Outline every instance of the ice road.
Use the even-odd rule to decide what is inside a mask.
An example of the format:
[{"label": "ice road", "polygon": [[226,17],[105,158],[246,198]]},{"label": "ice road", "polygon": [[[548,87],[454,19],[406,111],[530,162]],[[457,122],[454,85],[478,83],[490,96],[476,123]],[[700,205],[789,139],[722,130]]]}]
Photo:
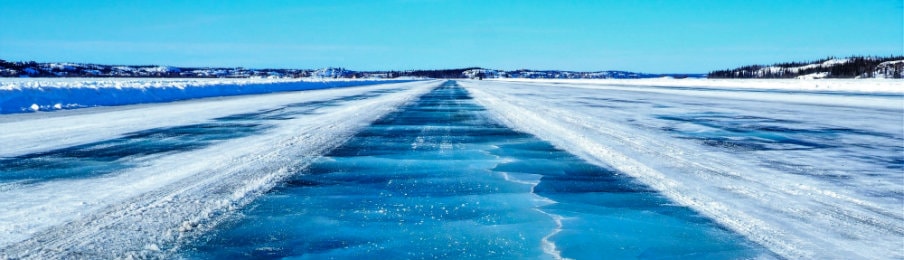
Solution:
[{"label": "ice road", "polygon": [[[899,80],[897,92],[800,91],[795,89],[701,87],[683,86],[679,87],[589,83],[585,81],[537,82],[465,81],[460,84],[509,127],[537,136],[592,163],[610,166],[639,180],[680,204],[694,209],[786,258],[843,258],[898,259],[904,257],[904,98]],[[779,83],[813,84],[809,81],[793,81]]]},{"label": "ice road", "polygon": [[270,258],[293,257],[322,259],[367,258],[538,259],[653,258],[688,257],[718,259],[740,259],[772,256],[767,250],[701,216],[692,210],[669,201],[660,194],[611,168],[594,166],[531,135],[515,131],[495,122],[458,83],[450,81],[375,122],[300,173],[293,176],[216,228],[176,249],[183,258],[222,259],[250,257]]},{"label": "ice road", "polygon": [[205,258],[342,257],[367,256],[422,258],[634,258],[697,257],[726,259],[749,258],[904,258],[904,96],[899,92],[868,92],[702,86],[637,85],[589,81],[460,81],[415,82],[257,95],[212,98],[165,103],[94,108],[0,116],[0,258]]}]

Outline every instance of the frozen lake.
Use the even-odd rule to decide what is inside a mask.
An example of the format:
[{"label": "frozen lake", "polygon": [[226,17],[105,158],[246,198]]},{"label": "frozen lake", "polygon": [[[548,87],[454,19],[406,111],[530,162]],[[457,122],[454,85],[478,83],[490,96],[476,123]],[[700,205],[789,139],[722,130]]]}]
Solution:
[{"label": "frozen lake", "polygon": [[1,115],[0,123],[0,203],[0,254],[0,258],[114,257],[257,258],[305,257],[314,258],[378,257],[395,258],[671,258],[844,258],[893,259],[904,258],[904,96],[900,91],[857,91],[857,81],[835,81],[828,91],[794,85],[812,81],[769,81],[771,85],[753,88],[743,87],[760,81],[648,81],[538,81],[459,81],[415,82],[282,93],[212,98],[174,102]]},{"label": "frozen lake", "polygon": [[733,259],[759,256],[766,251],[684,207],[678,206],[631,178],[612,169],[591,165],[530,135],[513,131],[492,121],[484,109],[474,103],[466,91],[453,82],[449,82],[361,131],[353,138],[250,205],[231,220],[186,247],[184,256],[191,258],[246,258],[250,257],[353,258],[357,256],[396,258],[578,258],[649,258],[694,257]]}]

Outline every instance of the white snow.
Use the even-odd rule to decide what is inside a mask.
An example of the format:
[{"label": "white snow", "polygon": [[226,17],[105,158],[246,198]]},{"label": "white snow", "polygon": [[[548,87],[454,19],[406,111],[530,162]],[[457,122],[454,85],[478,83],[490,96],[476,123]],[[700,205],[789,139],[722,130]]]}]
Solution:
[{"label": "white snow", "polygon": [[174,78],[0,78],[0,90],[14,90],[30,88],[120,88],[124,87],[135,88],[147,88],[178,87],[220,85],[228,84],[233,85],[262,84],[267,83],[297,82],[314,81],[309,79],[257,79],[203,78],[190,78],[186,79]]},{"label": "white snow", "polygon": [[[643,182],[678,203],[690,207],[784,257],[820,259],[904,258],[904,182],[901,170],[877,165],[875,159],[904,150],[904,80],[712,80],[708,79],[556,80],[501,79],[459,82],[475,99],[505,124],[548,141],[595,164],[608,165]],[[57,180],[32,184],[1,184],[0,192],[0,258],[54,258],[77,255],[81,258],[150,257],[175,250],[168,246],[212,227],[225,212],[242,206],[286,176],[341,143],[371,121],[440,84],[436,80],[407,83],[202,99],[164,103],[90,108],[52,112],[0,115],[0,157],[10,157],[105,140],[146,129],[194,124],[225,116],[277,108],[293,103],[326,100],[378,90],[398,89],[402,91],[320,108],[314,113],[272,123],[276,125],[262,134],[225,141],[201,149],[157,156],[136,167],[100,177]],[[675,128],[698,134],[713,134],[716,127],[661,120],[657,115],[692,115],[710,113],[775,119],[777,126],[810,130],[851,129],[873,134],[827,135],[836,148],[744,151],[708,147],[692,139],[680,138],[662,129]],[[280,79],[237,80],[108,79],[2,79],[0,91],[84,88],[115,92],[120,90],[281,83]],[[62,101],[44,104],[28,103],[23,107],[35,110],[58,109],[80,106]]]},{"label": "white snow", "polygon": [[799,91],[828,91],[874,93],[890,93],[897,94],[904,93],[904,80],[900,79],[822,79],[816,80],[794,79],[694,79],[690,78],[677,80],[668,78],[642,79],[523,79],[501,78],[489,80],[516,82],[532,82],[566,84],[584,84],[629,86],[675,88],[700,88],[732,90],[736,89],[751,90],[776,90]]},{"label": "white snow", "polygon": [[80,258],[146,257],[159,251],[190,233],[208,228],[198,223],[214,223],[227,211],[243,205],[291,173],[347,139],[358,130],[397,106],[430,90],[439,83],[435,81],[417,82],[322,90],[187,101],[169,103],[83,109],[55,113],[21,114],[0,116],[0,128],[4,128],[2,157],[113,138],[130,131],[200,122],[221,116],[278,107],[300,102],[325,100],[377,90],[397,89],[401,91],[360,100],[344,101],[341,105],[316,108],[317,113],[301,115],[293,119],[272,121],[276,126],[262,134],[225,141],[202,149],[155,157],[140,166],[101,177],[61,180],[33,184],[0,186],[0,258],[51,258],[76,255]]},{"label": "white snow", "polygon": [[[373,84],[378,83],[399,82],[401,81],[375,79],[359,80],[346,79],[274,78],[209,79],[205,78],[178,79],[170,78],[34,78],[0,78],[0,114],[38,111],[30,106],[35,103],[40,110],[57,110],[65,108],[74,108],[159,102],[221,96],[254,94]],[[167,67],[157,67],[156,70],[172,70]],[[59,103],[65,103],[67,106],[55,106]]]},{"label": "white snow", "polygon": [[[821,63],[805,65],[804,66],[794,67],[785,68],[785,70],[796,73],[802,70],[812,69],[817,68],[826,68],[847,63],[851,60],[848,59],[830,59]],[[782,68],[774,67],[772,68],[778,68],[779,70]]]},{"label": "white snow", "polygon": [[[756,75],[762,76],[765,74],[777,74],[782,72],[793,73],[799,73],[804,70],[819,68],[827,68],[847,63],[851,60],[848,59],[830,59],[823,62],[811,64],[795,67],[784,67],[772,66],[764,67],[754,72]],[[809,74],[809,77],[803,77],[803,79],[825,78],[828,74],[827,72],[823,73],[817,73]]]},{"label": "white snow", "polygon": [[[99,107],[39,114],[13,114],[0,116],[0,129],[7,129],[16,131],[5,131],[0,137],[0,157],[8,157],[114,138],[125,133],[146,129],[151,121],[155,127],[164,127],[193,124],[203,122],[211,118],[275,108],[292,101],[325,99],[333,96],[361,92],[360,87],[327,91],[317,90],[305,91],[303,95],[290,95],[274,94],[212,98],[169,103],[165,106],[146,104],[118,107]],[[37,110],[37,103],[31,108]]]},{"label": "white snow", "polygon": [[[676,202],[694,209],[787,259],[898,259],[904,257],[904,183],[901,170],[878,164],[881,158],[900,158],[904,143],[904,98],[901,94],[901,81],[691,80],[558,80],[460,81],[474,98],[508,126],[533,134],[592,163],[608,165],[645,183]],[[814,149],[746,150],[707,146],[696,140],[676,137],[674,133],[662,129],[675,128],[694,134],[720,134],[719,129],[691,123],[659,120],[658,115],[720,115],[730,115],[726,122],[741,124],[745,118],[768,119],[773,126],[827,133],[823,136],[813,133],[805,135],[833,146]],[[827,129],[853,129],[850,134],[834,133]],[[827,88],[812,88],[813,83],[831,86]]]},{"label": "white snow", "polygon": [[800,79],[821,79],[826,77],[830,74],[827,72],[817,72],[819,73],[814,73],[803,75],[798,76],[795,78]]},{"label": "white snow", "polygon": [[895,60],[893,61],[888,61],[881,63],[877,65],[876,69],[873,73],[874,78],[904,78],[904,60]]},{"label": "white snow", "polygon": [[820,64],[821,67],[829,67],[841,64],[843,64],[847,63],[851,60],[847,59],[830,59],[826,61],[825,61]]}]

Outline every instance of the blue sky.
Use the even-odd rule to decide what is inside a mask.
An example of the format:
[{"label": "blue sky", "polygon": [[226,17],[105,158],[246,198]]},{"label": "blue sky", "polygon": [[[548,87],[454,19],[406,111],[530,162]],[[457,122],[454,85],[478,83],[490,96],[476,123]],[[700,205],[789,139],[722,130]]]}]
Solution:
[{"label": "blue sky", "polygon": [[471,66],[504,69],[624,70],[657,73],[673,72],[678,73],[702,72],[751,64],[810,60],[831,56],[904,54],[904,5],[902,0],[779,0],[609,1],[599,0],[577,1],[445,1],[441,0],[345,1],[162,1],[42,1],[0,0],[0,16],[3,22],[0,32],[0,59],[17,60],[88,62],[110,64],[160,64],[180,66],[240,66],[256,68],[314,68],[340,66],[357,70],[453,68]]}]

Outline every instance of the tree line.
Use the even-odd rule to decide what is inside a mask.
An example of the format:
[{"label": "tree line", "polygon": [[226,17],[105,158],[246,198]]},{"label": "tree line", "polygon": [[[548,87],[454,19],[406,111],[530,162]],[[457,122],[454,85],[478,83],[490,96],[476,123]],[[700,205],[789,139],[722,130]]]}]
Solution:
[{"label": "tree line", "polygon": [[[904,56],[892,55],[887,57],[865,56],[853,56],[840,60],[833,57],[807,62],[793,62],[777,63],[769,66],[763,65],[751,65],[730,69],[712,71],[708,74],[708,78],[794,78],[805,75],[824,74],[824,78],[871,78],[879,76],[889,78],[902,78],[904,74]],[[838,60],[839,62],[823,66],[824,62]]]}]

